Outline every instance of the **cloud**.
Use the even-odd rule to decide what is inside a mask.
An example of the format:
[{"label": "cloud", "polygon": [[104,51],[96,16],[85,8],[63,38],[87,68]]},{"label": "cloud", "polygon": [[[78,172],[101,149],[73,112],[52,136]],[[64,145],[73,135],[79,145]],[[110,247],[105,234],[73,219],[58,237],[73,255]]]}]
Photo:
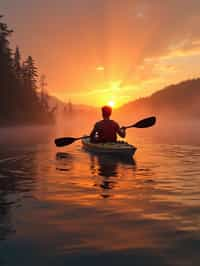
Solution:
[{"label": "cloud", "polygon": [[[39,67],[47,75],[50,91],[73,94],[75,98],[82,93],[89,95],[102,93],[103,84],[107,84],[111,81],[121,80],[124,88],[128,86],[159,79],[166,78],[164,74],[161,78],[155,76],[167,72],[168,83],[174,80],[174,73],[178,70],[175,60],[179,57],[189,57],[200,53],[200,0],[168,0],[164,1],[156,0],[127,0],[123,1],[113,0],[71,0],[65,1],[61,0],[53,1],[41,1],[37,0],[29,1],[29,7],[26,0],[16,0],[16,5],[24,8],[13,9],[13,0],[1,0],[6,19],[16,30],[14,41],[21,47],[25,55],[32,54],[38,63]],[[102,71],[96,71],[96,66],[102,66]],[[182,59],[181,64],[187,64]],[[184,80],[184,72],[181,76]]]}]

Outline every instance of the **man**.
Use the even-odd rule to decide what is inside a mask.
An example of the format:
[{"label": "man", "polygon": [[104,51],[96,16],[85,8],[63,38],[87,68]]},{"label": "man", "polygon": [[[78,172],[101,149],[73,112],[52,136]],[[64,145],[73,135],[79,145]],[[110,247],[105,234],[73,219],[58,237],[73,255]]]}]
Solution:
[{"label": "man", "polygon": [[103,120],[100,121],[96,123],[90,135],[91,141],[92,142],[116,142],[117,140],[117,134],[122,137],[124,138],[126,134],[125,129],[124,127],[120,128],[117,122],[110,120],[110,117],[112,112],[112,108],[109,106],[103,106],[102,109],[102,114]]}]

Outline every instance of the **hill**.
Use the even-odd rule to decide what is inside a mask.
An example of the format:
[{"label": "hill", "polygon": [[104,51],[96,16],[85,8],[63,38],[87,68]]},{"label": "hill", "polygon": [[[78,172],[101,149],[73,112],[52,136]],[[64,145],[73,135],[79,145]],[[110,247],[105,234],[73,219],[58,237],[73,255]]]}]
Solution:
[{"label": "hill", "polygon": [[96,112],[97,108],[90,106],[82,104],[73,104],[70,102],[66,102],[59,99],[56,96],[48,95],[48,104],[50,108],[57,107],[58,111],[61,111],[65,109],[63,108],[69,109],[67,110],[72,109],[72,111],[77,113],[80,112]]},{"label": "hill", "polygon": [[200,101],[200,78],[197,79],[189,80],[173,85],[168,86],[163,89],[152,94],[151,96],[138,99],[127,104],[118,109],[118,114],[128,115],[130,114],[135,117],[145,116],[152,115],[156,115],[162,117],[174,119],[176,118],[187,119],[199,119],[200,115],[200,109],[199,105]]}]

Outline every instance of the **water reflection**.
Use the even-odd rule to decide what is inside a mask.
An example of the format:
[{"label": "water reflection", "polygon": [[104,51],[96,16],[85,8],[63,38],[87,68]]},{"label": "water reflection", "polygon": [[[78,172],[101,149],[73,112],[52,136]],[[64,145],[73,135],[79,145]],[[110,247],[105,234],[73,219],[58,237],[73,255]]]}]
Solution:
[{"label": "water reflection", "polygon": [[[151,264],[157,266],[175,265],[196,266],[200,265],[199,255],[200,231],[199,220],[200,190],[200,166],[199,162],[200,154],[200,149],[190,146],[144,145],[136,152],[137,166],[134,160],[127,160],[105,156],[93,155],[82,151],[80,145],[63,148],[59,153],[47,146],[31,147],[32,151],[17,150],[16,154],[9,152],[0,153],[0,240],[7,241],[0,241],[0,265],[5,261],[5,266],[20,265],[22,256],[25,265],[99,265],[106,264],[109,259],[111,265],[147,265]],[[94,255],[94,260],[87,261],[86,254]],[[38,258],[42,252],[43,260]]]},{"label": "water reflection", "polygon": [[56,170],[63,171],[68,171],[72,170],[73,166],[73,157],[70,153],[64,152],[57,152],[56,155],[56,159],[57,163],[56,166]]},{"label": "water reflection", "polygon": [[16,233],[15,224],[13,221],[13,209],[20,208],[23,198],[30,197],[32,196],[32,194],[36,187],[37,178],[36,172],[37,164],[36,166],[35,156],[36,152],[27,152],[23,150],[17,153],[14,150],[5,152],[2,148],[0,155],[0,218],[0,240],[7,240],[8,236],[12,235]]},{"label": "water reflection", "polygon": [[97,185],[101,188],[101,190],[100,194],[103,198],[107,198],[111,196],[110,191],[110,190],[114,188],[117,183],[117,177],[119,176],[119,172],[118,170],[121,164],[127,164],[132,166],[134,170],[136,165],[134,160],[131,158],[126,159],[126,158],[113,157],[108,155],[97,155],[91,154],[89,155],[90,159],[90,167],[91,173],[95,176],[96,176],[100,177],[98,181],[94,184]]},{"label": "water reflection", "polygon": [[5,240],[8,236],[9,235],[15,232],[15,231],[12,224],[11,219],[10,210],[11,212],[11,206],[13,202],[9,202],[6,198],[6,193],[4,192],[0,192],[0,240]]},{"label": "water reflection", "polygon": [[128,175],[132,174],[134,177],[136,172],[136,161],[132,158],[125,158],[115,157],[108,155],[99,155],[90,153],[83,151],[79,152],[76,154],[64,152],[56,152],[56,170],[60,172],[60,174],[66,176],[66,171],[69,174],[74,185],[74,190],[76,187],[81,188],[86,186],[91,189],[94,185],[97,189],[97,193],[104,198],[108,198],[113,195],[121,177],[127,174],[126,170],[128,170]]}]

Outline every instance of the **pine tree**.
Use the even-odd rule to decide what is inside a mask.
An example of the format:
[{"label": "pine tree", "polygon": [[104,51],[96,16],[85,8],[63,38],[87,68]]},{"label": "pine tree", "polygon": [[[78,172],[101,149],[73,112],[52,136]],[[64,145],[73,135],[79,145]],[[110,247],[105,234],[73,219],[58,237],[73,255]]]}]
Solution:
[{"label": "pine tree", "polygon": [[[8,68],[6,69],[7,71],[9,67],[11,67],[12,60],[11,55],[11,49],[9,47],[9,43],[8,39],[11,34],[13,31],[8,29],[8,28],[7,24],[0,22],[0,59],[1,57],[0,64],[1,70],[3,70],[2,67],[3,66]],[[0,19],[4,16],[0,15]]]},{"label": "pine tree", "polygon": [[37,79],[38,75],[36,66],[35,65],[34,61],[31,56],[27,56],[29,57],[23,62],[22,69],[23,92],[23,99],[26,103],[27,117],[27,119],[31,121],[35,121],[39,118],[39,114],[41,110],[41,108],[37,94]]},{"label": "pine tree", "polygon": [[23,71],[24,81],[27,88],[34,94],[36,93],[37,87],[37,79],[38,75],[36,66],[35,65],[34,61],[31,56],[28,56],[27,60],[25,61],[23,65],[24,67]]},{"label": "pine tree", "polygon": [[17,80],[21,81],[22,75],[21,61],[21,57],[20,52],[18,47],[17,46],[14,54],[13,66]]},{"label": "pine tree", "polygon": [[48,102],[48,98],[49,98],[47,93],[45,89],[46,85],[47,87],[46,76],[44,74],[40,76],[40,100],[43,110],[43,111],[47,111],[48,113],[49,107]]},{"label": "pine tree", "polygon": [[[0,23],[0,120],[6,120],[7,117],[11,114],[7,112],[8,104],[10,100],[12,103],[10,108],[12,110],[14,106],[12,104],[13,104],[12,92],[14,81],[14,79],[12,69],[12,61],[11,50],[9,47],[9,43],[8,39],[12,32],[12,30],[9,30],[7,25],[5,23],[1,22]],[[0,16],[0,20],[2,17],[4,16]]]}]

